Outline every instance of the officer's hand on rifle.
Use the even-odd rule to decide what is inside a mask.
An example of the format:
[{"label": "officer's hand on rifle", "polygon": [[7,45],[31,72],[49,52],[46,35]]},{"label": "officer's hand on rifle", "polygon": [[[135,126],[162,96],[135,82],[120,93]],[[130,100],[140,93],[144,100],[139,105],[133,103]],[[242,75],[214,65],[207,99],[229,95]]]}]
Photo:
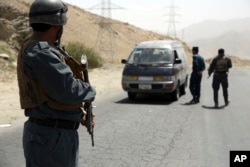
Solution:
[{"label": "officer's hand on rifle", "polygon": [[87,113],[84,109],[83,111],[83,115],[81,120],[81,124],[84,126],[86,126],[86,121]]},{"label": "officer's hand on rifle", "polygon": [[[87,113],[84,109],[83,111],[83,114],[81,122],[82,125],[85,126],[87,125]],[[92,123],[91,124],[93,129],[95,125],[94,119],[95,115],[96,114],[92,113]]]}]

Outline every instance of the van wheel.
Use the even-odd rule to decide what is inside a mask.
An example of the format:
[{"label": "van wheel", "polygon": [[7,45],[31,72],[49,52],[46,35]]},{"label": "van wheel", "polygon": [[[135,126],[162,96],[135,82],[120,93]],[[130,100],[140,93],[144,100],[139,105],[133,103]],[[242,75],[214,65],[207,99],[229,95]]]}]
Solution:
[{"label": "van wheel", "polygon": [[188,81],[188,76],[186,76],[185,82],[184,82],[182,86],[181,84],[180,91],[180,96],[187,94],[186,93],[185,89],[186,89]]},{"label": "van wheel", "polygon": [[129,100],[135,100],[136,96],[136,93],[128,92],[128,96]]},{"label": "van wheel", "polygon": [[185,88],[185,84],[184,84],[180,87],[180,91],[179,96],[185,95],[186,93]]},{"label": "van wheel", "polygon": [[179,85],[178,85],[175,90],[176,91],[172,92],[172,99],[173,101],[177,101],[179,99],[180,89]]}]

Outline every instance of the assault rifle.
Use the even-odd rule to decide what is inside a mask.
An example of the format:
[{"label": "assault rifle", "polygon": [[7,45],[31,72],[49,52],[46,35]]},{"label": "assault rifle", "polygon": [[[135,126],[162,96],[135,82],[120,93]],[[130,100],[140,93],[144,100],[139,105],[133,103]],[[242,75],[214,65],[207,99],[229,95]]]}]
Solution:
[{"label": "assault rifle", "polygon": [[[81,64],[78,63],[73,57],[68,54],[64,47],[59,47],[59,46],[57,47],[61,53],[65,58],[66,64],[68,64],[73,72],[75,78],[81,79],[81,80],[90,84],[89,80],[88,71],[88,64],[86,55],[82,55],[81,60]],[[83,107],[87,113],[86,124],[87,130],[88,132],[91,136],[92,146],[94,146],[94,137],[92,124],[93,120],[93,116],[92,109],[93,107],[91,102],[85,102],[84,106]]]},{"label": "assault rifle", "polygon": [[[91,102],[86,102],[84,106],[85,109],[87,113],[87,117],[86,122],[87,130],[91,136],[92,146],[94,146],[94,139],[92,123],[93,121],[93,114],[92,109],[93,107]],[[86,55],[82,55],[81,59],[81,63],[83,67],[84,71],[83,69],[83,75],[85,82],[86,82],[90,84],[88,73],[88,66],[87,57]]]}]

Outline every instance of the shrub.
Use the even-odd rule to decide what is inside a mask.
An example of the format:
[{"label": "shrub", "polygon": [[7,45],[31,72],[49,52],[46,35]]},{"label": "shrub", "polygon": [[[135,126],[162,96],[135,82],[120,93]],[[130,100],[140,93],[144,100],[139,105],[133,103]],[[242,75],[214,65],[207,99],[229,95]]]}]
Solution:
[{"label": "shrub", "polygon": [[80,62],[81,56],[82,55],[84,54],[87,55],[88,62],[88,66],[90,69],[97,68],[102,66],[102,60],[98,53],[97,53],[92,49],[87,47],[83,44],[79,42],[72,42],[67,45],[66,44],[66,49],[69,54],[70,55],[76,59],[76,60]]}]

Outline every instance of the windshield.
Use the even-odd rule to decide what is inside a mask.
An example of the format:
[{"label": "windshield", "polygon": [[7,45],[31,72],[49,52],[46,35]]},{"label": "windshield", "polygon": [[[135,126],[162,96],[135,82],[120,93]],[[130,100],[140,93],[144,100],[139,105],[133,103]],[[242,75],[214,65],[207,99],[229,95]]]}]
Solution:
[{"label": "windshield", "polygon": [[172,50],[165,48],[135,48],[131,53],[128,59],[127,63],[130,64],[167,64],[165,63],[169,64],[173,62]]}]

